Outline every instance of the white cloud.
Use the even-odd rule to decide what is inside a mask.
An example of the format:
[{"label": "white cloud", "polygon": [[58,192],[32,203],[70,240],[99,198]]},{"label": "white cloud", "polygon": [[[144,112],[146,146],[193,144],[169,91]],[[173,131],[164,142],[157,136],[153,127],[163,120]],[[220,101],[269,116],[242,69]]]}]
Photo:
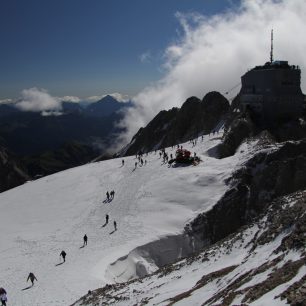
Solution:
[{"label": "white cloud", "polygon": [[93,103],[98,101],[104,96],[102,95],[98,95],[94,96],[91,96],[84,99],[84,102]]},{"label": "white cloud", "polygon": [[[126,102],[130,101],[130,97],[127,95],[122,94],[118,93],[111,93],[113,94],[108,94],[117,100],[119,102]],[[106,96],[105,94],[104,96]]]},{"label": "white cloud", "polygon": [[[270,30],[274,28],[274,59],[288,60],[290,64],[300,65],[302,72],[302,89],[306,90],[306,59],[305,55],[306,45],[306,0],[242,0],[240,6],[221,14],[213,16],[202,16],[198,14],[190,14],[176,13],[177,17],[183,30],[183,34],[165,50],[165,61],[163,65],[166,69],[165,76],[159,81],[143,90],[133,99],[136,107],[128,110],[124,119],[119,125],[127,128],[127,132],[119,137],[121,144],[128,142],[138,129],[146,124],[161,110],[181,105],[188,97],[194,95],[201,98],[208,92],[214,90],[224,93],[241,81],[240,77],[249,69],[257,65],[263,64],[269,60],[270,44]],[[228,99],[233,96],[233,91]]]},{"label": "white cloud", "polygon": [[63,114],[62,112],[58,111],[43,111],[42,110],[41,115],[45,117],[50,116],[59,116]]},{"label": "white cloud", "polygon": [[82,100],[79,97],[75,96],[65,96],[61,97],[56,98],[60,101],[70,102],[77,103],[78,103]]},{"label": "white cloud", "polygon": [[151,62],[152,56],[150,51],[147,51],[143,53],[139,56],[139,58],[142,64],[143,63],[147,63]]},{"label": "white cloud", "polygon": [[[16,107],[22,111],[41,112],[41,115],[46,116],[51,116],[49,115],[57,116],[62,114],[62,101],[68,102],[88,104],[98,101],[107,95],[107,94],[88,97],[89,98],[82,99],[76,96],[70,96],[54,97],[49,94],[46,89],[40,89],[33,87],[34,88],[26,89],[22,90],[20,98],[16,101],[9,99],[0,100],[0,104],[3,103],[14,103]],[[109,95],[114,97],[117,101],[122,102],[126,102],[130,100],[129,96],[118,93],[113,93]]]},{"label": "white cloud", "polygon": [[44,89],[39,89],[34,87],[29,89],[24,89],[21,94],[21,98],[15,103],[16,107],[23,111],[40,112],[45,112],[44,115],[48,112],[56,112],[60,111],[62,107],[60,102],[58,98],[52,96]]},{"label": "white cloud", "polygon": [[12,99],[6,98],[8,99],[0,99],[0,104],[10,104],[14,103],[14,100]]}]

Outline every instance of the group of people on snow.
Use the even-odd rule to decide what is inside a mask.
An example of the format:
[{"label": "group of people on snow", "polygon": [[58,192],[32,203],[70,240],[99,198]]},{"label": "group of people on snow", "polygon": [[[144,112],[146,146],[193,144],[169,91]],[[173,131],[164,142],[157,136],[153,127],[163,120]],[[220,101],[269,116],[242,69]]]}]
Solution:
[{"label": "group of people on snow", "polygon": [[[5,289],[4,288],[0,288],[0,296],[1,306],[6,306],[7,300],[7,293]],[[168,162],[169,157],[168,154],[165,150],[166,149],[161,149],[159,153],[160,158],[163,158],[164,163]],[[136,155],[136,159],[138,159],[138,161],[143,167],[143,164],[147,164],[147,160],[143,161],[143,154],[140,150]],[[33,287],[35,279],[37,281],[38,281],[36,277],[33,272],[30,272],[27,278],[27,281],[31,281]],[[107,191],[106,193],[107,201],[114,199],[115,192],[113,189],[111,192]],[[83,237],[83,247],[87,246],[88,241],[88,237],[86,233]],[[63,249],[60,254],[60,258],[61,256],[63,260],[63,264],[66,260],[66,253]],[[106,226],[109,222],[109,216],[107,213],[105,216],[105,224]],[[115,232],[117,229],[117,223],[114,219],[113,223]],[[191,141],[194,147],[196,144],[197,140],[189,140]],[[183,149],[183,147],[177,144],[177,149]],[[122,158],[122,167],[124,166],[125,162]],[[170,157],[172,161],[173,157],[172,153],[171,152]],[[136,169],[138,164],[136,160],[135,164]],[[196,153],[194,153],[194,156],[196,156]],[[202,142],[203,140],[203,135],[202,137]],[[155,149],[155,153],[156,155],[156,151]],[[214,130],[213,135],[215,132]]]},{"label": "group of people on snow", "polygon": [[115,191],[113,190],[109,192],[107,191],[106,193],[107,201],[113,200],[115,193]]}]

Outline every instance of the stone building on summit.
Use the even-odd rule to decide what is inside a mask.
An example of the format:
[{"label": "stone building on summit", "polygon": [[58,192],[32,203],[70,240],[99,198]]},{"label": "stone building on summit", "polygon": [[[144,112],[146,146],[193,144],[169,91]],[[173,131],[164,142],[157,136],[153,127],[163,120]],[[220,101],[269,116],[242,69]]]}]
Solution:
[{"label": "stone building on summit", "polygon": [[304,96],[300,88],[301,78],[301,71],[299,66],[289,65],[287,61],[273,60],[273,30],[271,33],[271,45],[270,62],[265,63],[263,66],[257,66],[246,73],[241,78],[241,82],[240,99],[242,110],[249,110],[259,122],[266,123],[270,120],[286,120],[298,118],[301,114],[303,110],[303,106]]}]

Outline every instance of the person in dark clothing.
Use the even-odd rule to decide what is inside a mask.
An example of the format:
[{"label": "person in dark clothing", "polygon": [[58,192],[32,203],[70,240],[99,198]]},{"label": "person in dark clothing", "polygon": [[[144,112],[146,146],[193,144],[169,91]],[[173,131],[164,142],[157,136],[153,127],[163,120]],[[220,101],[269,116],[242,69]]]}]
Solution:
[{"label": "person in dark clothing", "polygon": [[111,197],[114,198],[115,192],[113,189],[111,192]]},{"label": "person in dark clothing", "polygon": [[116,231],[117,229],[117,225],[116,221],[113,222],[114,226],[114,230]]},{"label": "person in dark clothing", "polygon": [[108,224],[109,220],[109,216],[110,215],[106,214],[106,224]]},{"label": "person in dark clothing", "polygon": [[135,170],[137,167],[137,162],[135,162]]},{"label": "person in dark clothing", "polygon": [[7,293],[5,289],[4,288],[0,288],[0,298],[1,304],[2,306],[6,306],[7,298]]},{"label": "person in dark clothing", "polygon": [[28,276],[27,281],[30,280],[32,284],[33,287],[34,284],[34,280],[38,281],[37,280],[37,279],[33,273],[31,271]]},{"label": "person in dark clothing", "polygon": [[107,190],[106,197],[107,195],[107,199],[109,202],[110,195],[108,191]]},{"label": "person in dark clothing", "polygon": [[84,246],[87,245],[88,238],[86,234],[85,234],[83,238],[84,244]]},{"label": "person in dark clothing", "polygon": [[67,254],[66,253],[63,249],[60,254],[60,256],[62,256],[64,262],[65,262],[65,258]]},{"label": "person in dark clothing", "polygon": [[124,166],[124,160],[122,160],[122,166]]}]

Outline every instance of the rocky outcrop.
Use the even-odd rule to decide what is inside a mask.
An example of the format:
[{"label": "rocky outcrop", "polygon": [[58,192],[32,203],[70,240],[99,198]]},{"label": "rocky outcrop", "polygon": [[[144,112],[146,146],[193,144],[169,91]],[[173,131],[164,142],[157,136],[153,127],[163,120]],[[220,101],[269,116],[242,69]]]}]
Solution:
[{"label": "rocky outcrop", "polygon": [[237,149],[243,141],[247,138],[252,136],[255,132],[255,126],[249,118],[240,116],[233,121],[230,128],[224,135],[223,141],[217,148],[217,155],[219,158],[223,158],[234,155]]},{"label": "rocky outcrop", "polygon": [[231,187],[214,207],[209,211],[198,216],[186,229],[191,235],[208,242],[207,245],[216,242],[239,229],[240,227],[249,223],[267,208],[273,200],[279,197],[287,195],[306,188],[306,141],[288,142],[279,148],[273,151],[263,151],[257,154],[252,158],[239,170],[235,173],[229,182]]},{"label": "rocky outcrop", "polygon": [[2,192],[15,187],[24,183],[30,178],[25,169],[25,168],[17,158],[4,147],[0,146],[0,192]]},{"label": "rocky outcrop", "polygon": [[161,143],[165,141],[169,127],[175,119],[179,110],[178,108],[173,108],[167,111],[162,111],[151,121],[149,123],[145,128],[140,128],[133,138],[125,155],[130,155],[134,154],[139,151],[148,151],[154,148],[158,148]]},{"label": "rocky outcrop", "polygon": [[200,135],[210,133],[226,115],[229,109],[229,103],[226,98],[217,92],[211,92],[206,94],[202,101],[196,97],[191,97],[186,100],[180,109],[176,108],[166,111],[161,111],[145,128],[141,128],[133,138],[126,151],[125,150],[125,155],[132,155],[140,151],[146,152],[165,147],[171,146],[183,142]]}]

